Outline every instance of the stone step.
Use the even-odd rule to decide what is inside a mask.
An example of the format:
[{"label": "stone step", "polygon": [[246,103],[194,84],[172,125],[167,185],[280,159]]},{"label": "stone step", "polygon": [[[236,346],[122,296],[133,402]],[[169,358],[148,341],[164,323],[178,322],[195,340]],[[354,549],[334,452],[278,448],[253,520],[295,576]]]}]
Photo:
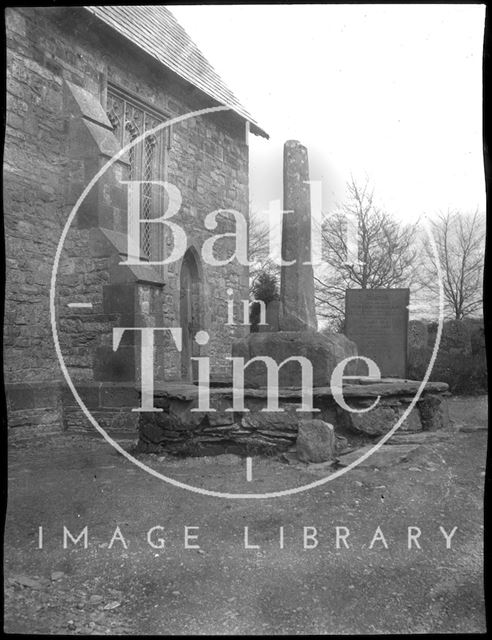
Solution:
[{"label": "stone step", "polygon": [[433,432],[423,431],[416,433],[396,433],[384,444],[394,446],[396,445],[411,444],[424,444],[436,442],[441,442],[447,440],[450,436],[452,432],[443,430],[439,432]]},{"label": "stone step", "polygon": [[[376,467],[378,468],[391,466],[407,460],[416,452],[419,447],[417,444],[409,445],[383,445],[371,455],[358,465],[360,467]],[[350,453],[339,456],[339,464],[343,466],[347,466],[358,459],[373,447],[369,445],[358,449]]]}]

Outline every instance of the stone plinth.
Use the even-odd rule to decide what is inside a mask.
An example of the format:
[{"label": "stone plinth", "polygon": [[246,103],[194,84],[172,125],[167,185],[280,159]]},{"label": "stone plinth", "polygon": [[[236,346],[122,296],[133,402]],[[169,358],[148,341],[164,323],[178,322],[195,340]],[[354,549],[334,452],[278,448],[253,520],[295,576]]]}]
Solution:
[{"label": "stone plinth", "polygon": [[[230,386],[210,389],[210,405],[216,411],[206,412],[192,412],[198,401],[198,388],[192,385],[168,384],[163,390],[155,389],[155,407],[161,407],[163,412],[137,413],[139,421],[139,449],[143,452],[166,451],[183,455],[205,455],[228,452],[250,455],[268,451],[283,452],[296,445],[302,426],[320,422],[333,424],[337,443],[343,441],[350,446],[373,442],[393,427],[420,387],[417,381],[385,379],[372,383],[360,378],[343,385],[343,395],[349,407],[361,410],[369,407],[379,395],[378,405],[366,413],[354,414],[343,409],[336,403],[329,386],[313,388],[314,412],[300,412],[302,388],[279,388],[279,405],[281,412],[262,411],[267,407],[267,389],[244,389],[246,411],[232,412],[226,410],[233,405],[233,390]],[[397,433],[413,438],[434,429],[447,429],[446,391],[448,387],[445,383],[429,382],[424,387],[422,395],[415,407]],[[317,434],[304,432],[301,442],[306,435],[310,442]]]},{"label": "stone plinth", "polygon": [[[344,358],[357,356],[356,346],[342,334],[322,335],[313,331],[277,331],[251,334],[247,337],[232,344],[232,357],[243,357],[246,362],[256,357],[267,356],[273,358],[278,366],[285,360],[294,356],[302,356],[308,359],[311,363],[313,371],[313,386],[329,386],[333,370]],[[267,386],[267,367],[262,361],[249,363],[244,372],[244,381],[245,387],[256,388]],[[281,367],[279,373],[279,387],[302,387],[301,364],[296,361],[290,361]],[[348,365],[345,371],[346,375],[357,375],[357,362],[355,362]]]}]

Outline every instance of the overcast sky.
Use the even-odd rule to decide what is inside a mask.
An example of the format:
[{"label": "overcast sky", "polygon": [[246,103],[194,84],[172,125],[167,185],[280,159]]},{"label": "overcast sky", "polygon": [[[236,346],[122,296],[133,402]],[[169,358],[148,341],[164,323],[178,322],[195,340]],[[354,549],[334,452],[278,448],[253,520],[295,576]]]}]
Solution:
[{"label": "overcast sky", "polygon": [[411,220],[423,214],[453,208],[467,211],[485,207],[481,114],[482,85],[481,70],[485,7],[480,5],[328,5],[210,6],[170,6],[172,12],[238,98],[270,136],[269,141],[251,135],[250,149],[251,201],[255,211],[266,209],[270,200],[282,199],[282,150],[285,140],[296,138],[308,147],[312,180],[323,181],[323,210],[329,212],[344,195],[344,184],[351,174],[360,179],[367,175],[374,186],[378,203],[401,218]]}]

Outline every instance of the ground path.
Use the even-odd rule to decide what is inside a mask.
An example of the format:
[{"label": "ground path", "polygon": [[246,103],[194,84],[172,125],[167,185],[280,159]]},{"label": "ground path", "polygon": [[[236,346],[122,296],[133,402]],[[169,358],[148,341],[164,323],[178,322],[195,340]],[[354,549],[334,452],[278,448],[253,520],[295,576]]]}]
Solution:
[{"label": "ground path", "polygon": [[[197,495],[168,485],[138,469],[100,440],[66,436],[31,447],[10,447],[9,495],[5,537],[5,631],[26,633],[165,634],[320,634],[347,633],[478,632],[485,631],[482,578],[483,492],[486,446],[485,419],[486,403],[484,398],[451,401],[454,423],[467,422],[468,431],[451,430],[446,438],[420,446],[407,460],[385,468],[359,468],[317,489],[285,498],[235,501]],[[144,456],[151,465],[192,484],[203,483],[223,491],[245,491],[245,461],[234,456],[180,461]],[[254,459],[254,489],[300,485],[321,477],[320,472],[282,463],[275,459]],[[70,543],[67,549],[62,548],[64,524],[74,536],[88,525],[88,548]],[[319,545],[312,549],[303,549],[303,527],[316,527]],[[335,526],[348,528],[350,549],[335,549]],[[200,527],[188,533],[198,535],[199,550],[184,549],[184,526]],[[406,547],[409,526],[421,528],[420,549]],[[165,549],[153,549],[146,540],[149,528],[163,526],[151,539],[165,538]],[[127,550],[118,539],[109,550],[108,545],[118,525],[128,546]],[[368,548],[379,525],[389,549],[380,541]],[[439,526],[448,532],[457,527],[448,550]],[[261,548],[244,549],[244,529],[249,528],[249,542]],[[44,549],[38,549],[38,527],[43,525]],[[279,546],[279,528],[284,527],[284,549]]]}]

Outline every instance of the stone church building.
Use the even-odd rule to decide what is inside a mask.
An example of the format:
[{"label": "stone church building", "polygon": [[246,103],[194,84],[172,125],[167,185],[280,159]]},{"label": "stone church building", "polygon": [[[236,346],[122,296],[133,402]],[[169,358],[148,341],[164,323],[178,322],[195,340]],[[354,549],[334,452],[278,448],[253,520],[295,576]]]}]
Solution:
[{"label": "stone church building", "polygon": [[[201,250],[206,238],[235,230],[234,218],[227,211],[218,215],[216,229],[205,228],[204,216],[218,210],[233,210],[248,216],[248,135],[268,137],[226,86],[169,11],[161,6],[10,8],[6,13],[7,73],[7,107],[4,158],[4,221],[7,273],[5,294],[4,369],[9,425],[12,434],[52,433],[64,429],[91,429],[65,382],[53,341],[50,312],[50,292],[55,254],[65,228],[54,292],[54,314],[60,348],[66,368],[84,403],[109,429],[134,428],[138,415],[128,408],[139,406],[140,336],[128,331],[114,350],[113,329],[119,327],[182,327],[182,352],[178,352],[169,332],[155,332],[155,383],[195,380],[191,356],[209,355],[212,382],[227,379],[232,341],[245,335],[247,327],[227,325],[228,289],[236,302],[248,298],[248,270],[235,259],[220,267],[204,263]],[[131,264],[127,238],[129,179],[142,181],[134,204],[142,221],[158,218],[175,202],[170,192],[155,182],[165,182],[178,188],[182,201],[172,220],[187,233],[186,251],[176,261],[160,264],[173,250],[173,235],[164,223],[140,223],[140,265]],[[69,228],[64,226],[89,181],[124,147],[146,131],[180,115],[223,105],[227,110],[184,119],[145,137],[119,157],[101,176],[81,203]],[[216,251],[224,261],[234,252],[234,238],[226,237],[216,242]],[[211,337],[207,344],[198,345],[193,336],[205,329]]]}]

